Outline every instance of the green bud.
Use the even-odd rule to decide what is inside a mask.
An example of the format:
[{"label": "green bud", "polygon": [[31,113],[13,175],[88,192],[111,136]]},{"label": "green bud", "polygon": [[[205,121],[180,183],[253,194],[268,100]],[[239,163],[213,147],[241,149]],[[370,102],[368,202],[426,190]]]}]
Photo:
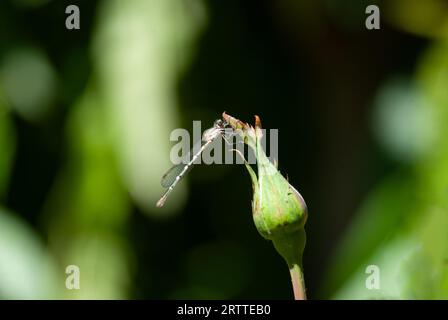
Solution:
[{"label": "green bud", "polygon": [[260,145],[257,142],[257,157],[258,179],[252,179],[254,191],[254,195],[252,204],[253,218],[258,231],[266,239],[273,240],[277,237],[289,233],[295,232],[303,228],[307,219],[307,208],[303,199],[297,190],[284,178],[273,164],[269,161]]},{"label": "green bud", "polygon": [[257,229],[262,236],[267,239],[273,240],[278,236],[283,236],[303,228],[307,219],[307,208],[304,200],[298,191],[283,177],[274,164],[270,162],[263,149],[261,142],[262,135],[260,119],[256,116],[255,128],[236,119],[224,113],[223,117],[242,137],[245,143],[249,145],[254,151],[256,156],[257,161],[258,175],[256,175],[252,168],[246,163],[246,167],[251,177],[253,188],[253,197],[252,206],[253,218]]},{"label": "green bud", "polygon": [[255,151],[258,175],[246,161],[245,163],[251,177],[253,189],[252,214],[255,225],[259,233],[266,239],[273,241],[274,247],[286,261],[290,270],[296,299],[305,299],[302,269],[302,256],[306,240],[304,226],[307,219],[307,207],[304,200],[298,191],[283,177],[274,164],[270,162],[263,149],[261,143],[262,133],[260,119],[255,117],[255,128],[224,113],[223,117],[239,134],[245,143]]}]

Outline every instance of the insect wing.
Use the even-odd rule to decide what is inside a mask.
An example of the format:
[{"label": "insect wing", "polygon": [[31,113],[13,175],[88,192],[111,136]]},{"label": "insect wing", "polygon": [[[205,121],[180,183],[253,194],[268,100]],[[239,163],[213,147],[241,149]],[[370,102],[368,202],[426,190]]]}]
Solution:
[{"label": "insect wing", "polygon": [[186,165],[182,163],[181,164],[175,165],[168,170],[162,177],[161,182],[162,187],[167,188],[171,185],[172,185],[176,178],[182,171]]}]

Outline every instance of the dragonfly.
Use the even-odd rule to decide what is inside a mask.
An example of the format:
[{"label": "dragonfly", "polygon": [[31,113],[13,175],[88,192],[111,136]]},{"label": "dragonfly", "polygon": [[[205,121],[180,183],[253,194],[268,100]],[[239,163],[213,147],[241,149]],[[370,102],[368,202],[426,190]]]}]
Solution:
[{"label": "dragonfly", "polygon": [[181,163],[170,168],[162,177],[161,181],[161,185],[167,189],[160,199],[158,201],[156,205],[158,207],[162,207],[165,203],[168,197],[179,182],[192,167],[197,158],[201,156],[202,152],[214,141],[221,136],[225,139],[225,131],[228,126],[228,122],[219,119],[214,121],[214,126],[204,131],[200,142],[201,146],[196,153],[192,152],[197,148],[193,147],[193,148],[188,155],[189,159],[191,154],[194,154],[192,158],[186,163]]}]

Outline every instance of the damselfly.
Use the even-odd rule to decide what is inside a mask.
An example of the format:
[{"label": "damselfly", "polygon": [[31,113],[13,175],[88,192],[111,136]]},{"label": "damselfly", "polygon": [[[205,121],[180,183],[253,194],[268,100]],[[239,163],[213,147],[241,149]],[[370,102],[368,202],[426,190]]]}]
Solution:
[{"label": "damselfly", "polygon": [[172,167],[162,176],[161,183],[162,187],[168,188],[159,200],[156,205],[158,207],[162,207],[164,204],[167,198],[180,180],[181,180],[193,165],[196,160],[209,145],[217,138],[224,135],[227,124],[224,120],[219,119],[214,122],[213,127],[208,129],[203,133],[202,138],[200,142],[201,146],[198,151],[194,154],[195,146],[190,152],[188,158],[190,158],[190,155],[194,153],[193,157],[186,163],[177,164]]}]

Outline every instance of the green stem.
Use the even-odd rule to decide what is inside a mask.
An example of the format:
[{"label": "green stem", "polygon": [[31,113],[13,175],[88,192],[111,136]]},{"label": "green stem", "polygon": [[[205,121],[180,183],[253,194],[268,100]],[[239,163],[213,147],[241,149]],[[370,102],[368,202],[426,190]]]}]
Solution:
[{"label": "green stem", "polygon": [[291,233],[276,237],[273,241],[274,246],[279,253],[285,260],[289,268],[293,287],[294,297],[297,300],[306,300],[305,285],[302,270],[302,256],[306,240],[305,230],[303,228]]},{"label": "green stem", "polygon": [[290,271],[293,288],[294,296],[295,300],[306,300],[305,284],[304,283],[303,274],[301,268],[298,264],[295,264],[290,267]]}]

